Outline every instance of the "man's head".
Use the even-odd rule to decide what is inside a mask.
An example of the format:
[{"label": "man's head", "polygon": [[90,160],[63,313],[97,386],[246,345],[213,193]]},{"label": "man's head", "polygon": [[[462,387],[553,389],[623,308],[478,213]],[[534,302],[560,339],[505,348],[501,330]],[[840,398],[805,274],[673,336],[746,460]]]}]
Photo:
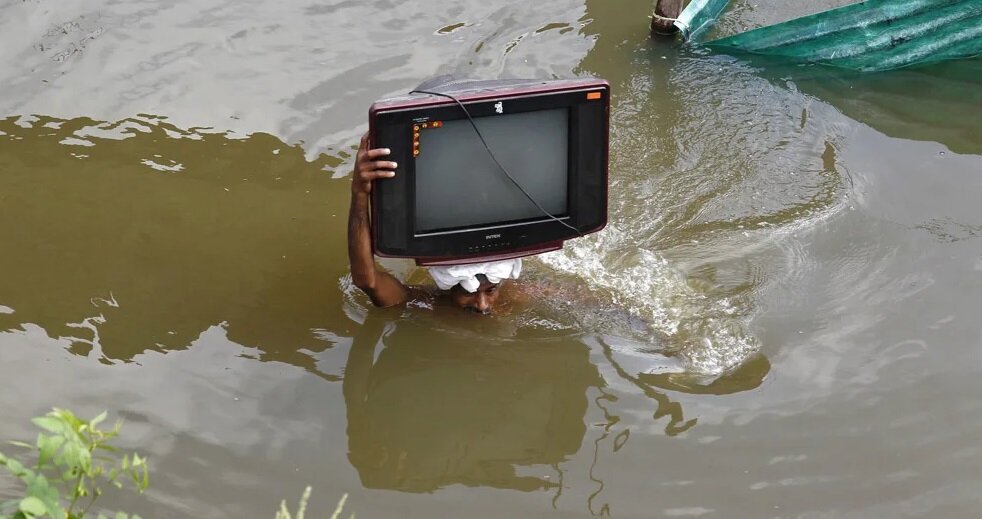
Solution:
[{"label": "man's head", "polygon": [[476,277],[480,284],[475,292],[469,292],[459,284],[453,286],[450,290],[450,296],[454,304],[463,309],[484,315],[490,314],[494,304],[497,299],[499,284],[493,283],[483,274],[478,274]]},{"label": "man's head", "polygon": [[516,279],[520,276],[522,266],[521,259],[507,260],[429,268],[430,273],[439,287],[444,290],[448,290],[451,298],[455,305],[468,310],[483,314],[489,314],[498,296],[498,284],[507,279]]}]

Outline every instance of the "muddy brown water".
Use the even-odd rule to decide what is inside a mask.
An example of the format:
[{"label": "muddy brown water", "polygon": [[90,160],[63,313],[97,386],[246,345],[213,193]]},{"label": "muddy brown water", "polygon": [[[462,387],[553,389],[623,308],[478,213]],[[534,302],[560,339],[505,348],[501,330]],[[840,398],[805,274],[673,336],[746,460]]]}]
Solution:
[{"label": "muddy brown water", "polygon": [[[144,497],[110,494],[105,503],[152,518],[272,517],[279,502],[313,485],[312,515],[327,516],[343,492],[359,517],[975,517],[982,513],[982,208],[982,62],[972,60],[867,77],[649,42],[646,1],[433,2],[159,2],[7,0],[0,10],[0,439],[30,439],[29,418],[57,405],[91,416],[104,409],[125,421],[122,442],[151,456],[151,488]],[[349,283],[344,237],[351,155],[373,99],[406,90],[437,72],[486,78],[603,76],[613,84],[611,222],[604,232],[528,263],[527,281],[545,286],[554,297],[501,309],[493,320],[424,308],[376,310]],[[778,2],[736,2],[718,30],[730,32],[806,13]],[[405,261],[385,261],[385,267],[413,282],[427,277]],[[15,482],[0,476],[0,498],[17,492]],[[829,0],[807,10],[842,5]]]}]

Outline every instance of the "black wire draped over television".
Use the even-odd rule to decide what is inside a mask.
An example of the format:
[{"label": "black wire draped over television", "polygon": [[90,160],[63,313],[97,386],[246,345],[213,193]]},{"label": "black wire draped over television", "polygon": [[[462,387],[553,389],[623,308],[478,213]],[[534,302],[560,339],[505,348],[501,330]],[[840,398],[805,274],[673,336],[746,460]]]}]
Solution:
[{"label": "black wire draped over television", "polygon": [[[458,80],[450,76],[438,76],[422,83],[410,92],[410,94],[419,93],[444,97],[452,100],[461,108],[493,162],[512,184],[541,212],[549,218],[572,230],[582,237],[583,235],[578,229],[550,213],[539,204],[531,195],[507,170],[498,160],[465,105],[454,95],[439,91],[442,88],[463,86],[475,80]],[[482,86],[487,87],[495,84],[508,85],[515,84],[515,80],[500,80],[496,81],[481,81]]]}]

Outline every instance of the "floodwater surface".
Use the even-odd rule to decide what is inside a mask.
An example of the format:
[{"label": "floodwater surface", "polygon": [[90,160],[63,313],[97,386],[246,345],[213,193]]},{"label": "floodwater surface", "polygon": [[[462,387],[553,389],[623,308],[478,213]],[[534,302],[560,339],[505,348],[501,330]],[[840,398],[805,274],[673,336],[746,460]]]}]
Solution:
[{"label": "floodwater surface", "polygon": [[[154,518],[271,518],[281,499],[295,501],[307,484],[315,488],[308,515],[326,516],[344,492],[358,517],[974,517],[982,513],[982,207],[982,60],[865,76],[686,48],[647,37],[650,1],[552,0],[532,3],[466,0],[441,6],[422,1],[244,2],[0,0],[0,439],[32,438],[30,418],[58,405],[91,417],[104,409],[125,422],[121,443],[151,456],[151,487],[144,497],[108,494],[104,504]],[[429,76],[446,73],[470,77],[604,77],[612,83],[610,224],[604,231],[527,262],[523,282],[536,285],[547,297],[505,305],[491,319],[421,306],[375,310],[348,276],[345,236],[351,160],[373,99],[407,91]],[[807,13],[802,6],[736,1],[717,31],[733,32]],[[383,266],[409,282],[425,283],[428,275],[407,261],[385,260]],[[0,475],[0,499],[17,493],[16,483]],[[808,12],[844,3],[828,0],[806,7]]]}]

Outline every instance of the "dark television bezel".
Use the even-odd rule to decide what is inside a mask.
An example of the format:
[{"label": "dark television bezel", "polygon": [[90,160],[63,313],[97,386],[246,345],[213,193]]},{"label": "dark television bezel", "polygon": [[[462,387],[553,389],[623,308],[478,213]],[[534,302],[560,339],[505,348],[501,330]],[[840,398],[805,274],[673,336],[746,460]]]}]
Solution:
[{"label": "dark television bezel", "polygon": [[[495,109],[496,102],[505,102],[505,115],[560,108],[567,109],[569,131],[566,223],[575,227],[575,231],[545,216],[529,221],[498,222],[461,229],[421,233],[415,232],[415,165],[410,138],[413,124],[431,121],[466,120],[466,115],[454,101],[445,97],[426,94],[415,94],[374,103],[369,112],[369,132],[371,147],[387,147],[392,150],[391,159],[399,163],[395,178],[375,182],[372,192],[372,243],[374,254],[383,257],[413,258],[420,265],[455,264],[526,256],[561,248],[564,241],[601,230],[607,224],[609,137],[609,85],[605,80],[581,79],[509,83],[500,81],[488,82],[486,88],[479,82],[468,84],[469,88],[460,90],[442,89],[461,101],[474,118],[500,115]],[[592,133],[603,141],[599,159],[594,155],[580,151],[579,141],[583,138],[579,118],[583,115],[575,108],[581,106],[598,107],[602,131]],[[580,175],[582,154],[599,161],[600,177],[590,179]],[[577,202],[590,199],[601,206],[589,212]],[[602,191],[602,196],[580,193],[585,184]]]}]

